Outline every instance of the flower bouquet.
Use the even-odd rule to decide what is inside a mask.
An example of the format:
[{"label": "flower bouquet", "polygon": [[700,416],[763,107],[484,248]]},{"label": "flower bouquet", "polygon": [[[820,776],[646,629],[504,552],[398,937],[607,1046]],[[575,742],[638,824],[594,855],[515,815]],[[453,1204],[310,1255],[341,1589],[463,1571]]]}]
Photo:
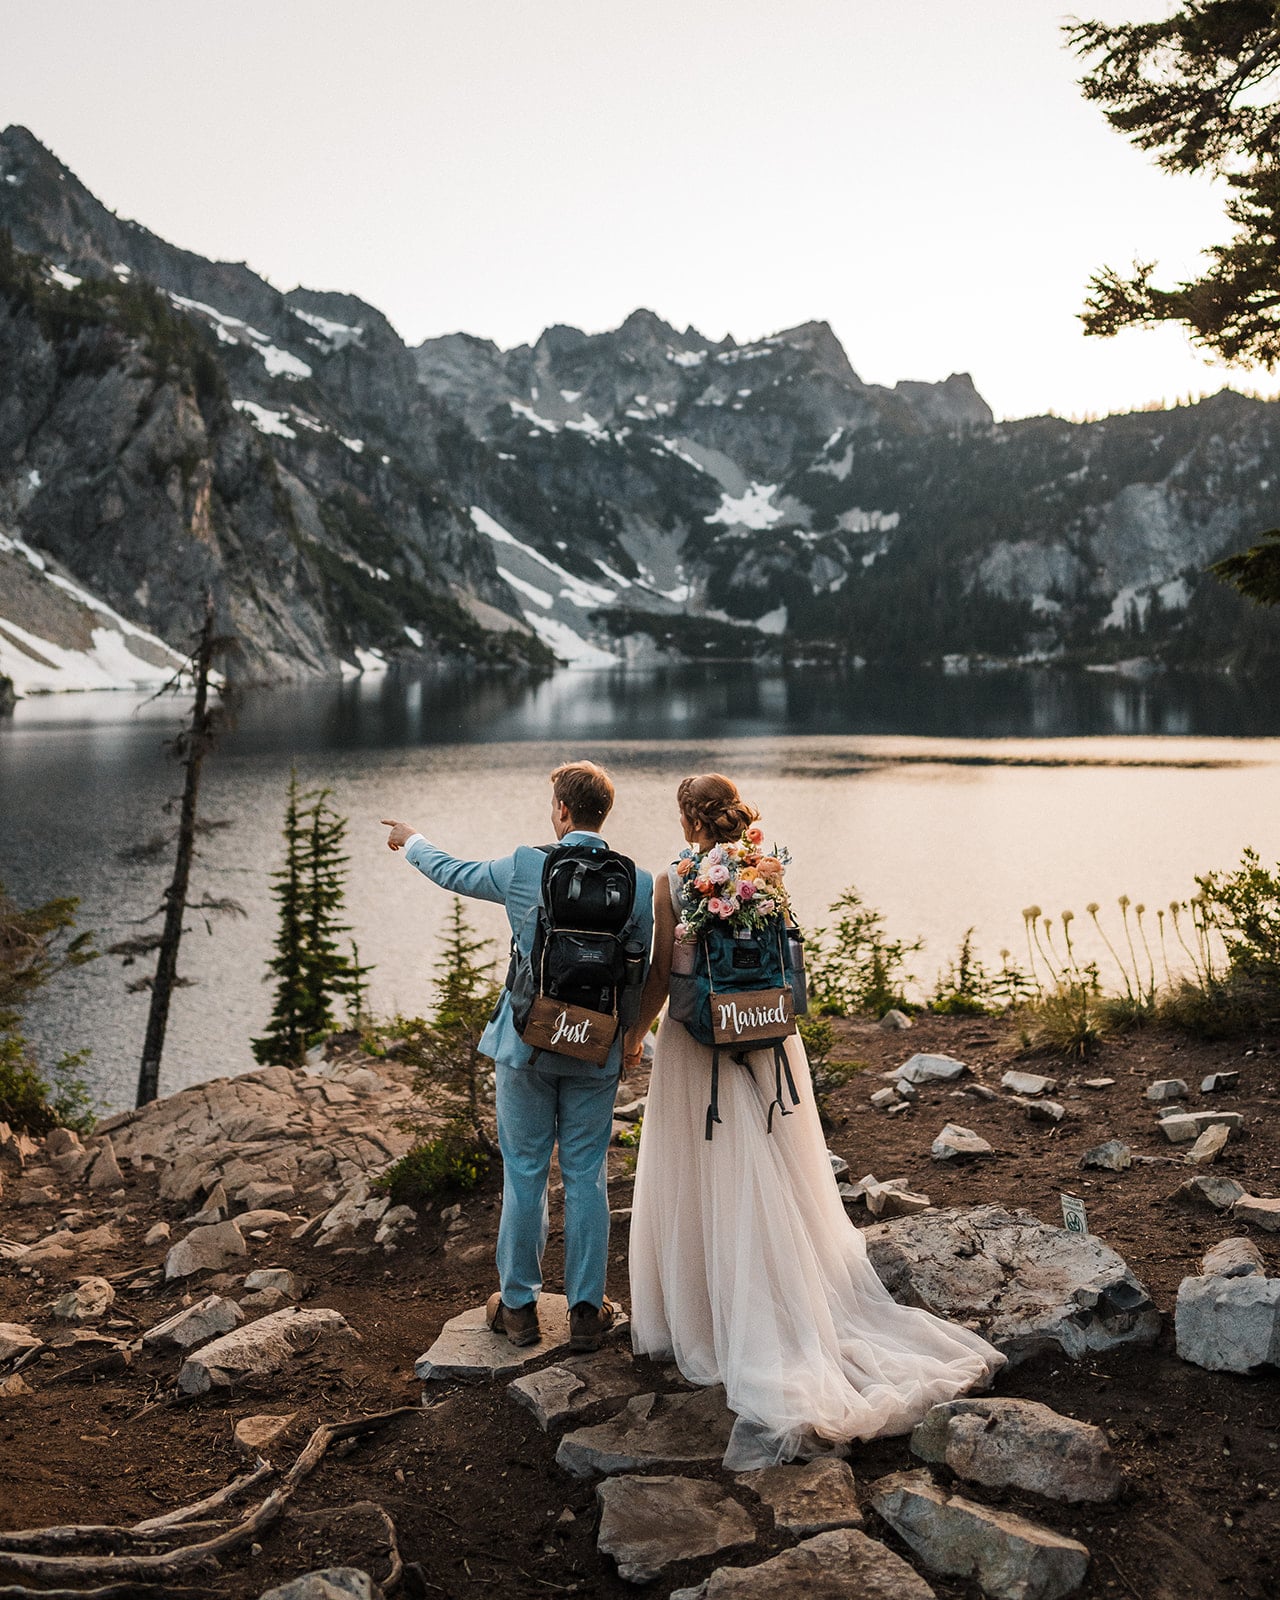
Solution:
[{"label": "flower bouquet", "polygon": [[688,845],[675,863],[680,885],[680,921],[675,932],[677,944],[694,944],[710,926],[720,925],[741,933],[761,930],[767,921],[780,915],[789,917],[790,905],[783,879],[790,857],[785,847],[774,846],[771,852],[765,852],[763,830],[753,825],[736,841],[720,843],[700,852]]}]

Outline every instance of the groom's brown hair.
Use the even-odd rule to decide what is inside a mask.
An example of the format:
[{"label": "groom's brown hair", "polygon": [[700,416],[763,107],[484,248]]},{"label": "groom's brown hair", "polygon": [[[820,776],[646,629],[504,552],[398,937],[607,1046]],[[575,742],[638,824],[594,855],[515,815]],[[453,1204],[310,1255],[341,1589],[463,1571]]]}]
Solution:
[{"label": "groom's brown hair", "polygon": [[614,786],[606,771],[591,761],[562,764],[549,775],[555,799],[566,806],[574,822],[587,829],[597,829],[606,818],[614,802]]}]

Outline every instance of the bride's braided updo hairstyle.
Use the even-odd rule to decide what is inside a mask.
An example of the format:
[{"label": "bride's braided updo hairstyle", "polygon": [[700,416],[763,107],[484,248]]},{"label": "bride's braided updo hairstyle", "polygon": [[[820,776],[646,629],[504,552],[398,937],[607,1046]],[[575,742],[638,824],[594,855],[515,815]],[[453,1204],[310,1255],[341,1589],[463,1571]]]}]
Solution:
[{"label": "bride's braided updo hairstyle", "polygon": [[759,817],[759,812],[743,800],[735,784],[725,776],[717,773],[683,778],[677,789],[678,806],[694,831],[719,843],[738,839],[747,827]]}]

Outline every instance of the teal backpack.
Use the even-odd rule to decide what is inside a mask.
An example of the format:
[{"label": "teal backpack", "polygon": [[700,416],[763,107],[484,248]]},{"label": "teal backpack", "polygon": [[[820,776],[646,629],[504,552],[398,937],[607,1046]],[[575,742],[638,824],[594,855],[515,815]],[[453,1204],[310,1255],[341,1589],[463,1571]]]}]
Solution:
[{"label": "teal backpack", "polygon": [[[766,919],[760,929],[740,930],[713,923],[695,942],[678,945],[670,982],[669,1016],[684,1025],[694,1039],[712,1049],[710,1098],[706,1118],[705,1139],[712,1139],[714,1126],[721,1122],[718,1103],[720,1057],[723,1053],[750,1072],[749,1053],[770,1050],[773,1057],[775,1092],[768,1111],[767,1130],[771,1132],[774,1112],[790,1115],[783,1093],[784,1083],[793,1107],[800,1101],[785,1050],[785,1040],[797,1032],[795,1018],[807,1010],[804,979],[802,935],[779,914]],[[678,918],[682,901],[680,880],[673,865],[669,875],[673,902]]]}]

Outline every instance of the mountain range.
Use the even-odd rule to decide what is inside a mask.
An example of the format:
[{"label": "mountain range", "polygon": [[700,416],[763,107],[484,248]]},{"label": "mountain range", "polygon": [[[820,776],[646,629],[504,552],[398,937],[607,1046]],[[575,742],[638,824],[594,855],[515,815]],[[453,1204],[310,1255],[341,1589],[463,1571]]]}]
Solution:
[{"label": "mountain range", "polygon": [[154,680],[187,648],[208,592],[239,645],[237,672],[256,680],[382,669],[401,657],[545,669],[556,659],[602,664],[679,655],[826,657],[887,662],[1058,659],[1103,664],[1136,657],[1185,665],[1257,668],[1280,661],[1280,625],[1204,574],[1206,564],[1280,522],[1280,406],[1226,390],[1201,403],[1076,423],[1049,416],[999,424],[967,375],[885,387],[863,382],[827,323],[813,322],[744,344],[677,330],[644,309],[605,334],[558,326],[513,351],[461,332],[409,348],[380,311],[351,294],[298,288],[283,294],[243,264],[211,262],[114,215],[25,128],[0,133],[0,668],[21,690]]}]

